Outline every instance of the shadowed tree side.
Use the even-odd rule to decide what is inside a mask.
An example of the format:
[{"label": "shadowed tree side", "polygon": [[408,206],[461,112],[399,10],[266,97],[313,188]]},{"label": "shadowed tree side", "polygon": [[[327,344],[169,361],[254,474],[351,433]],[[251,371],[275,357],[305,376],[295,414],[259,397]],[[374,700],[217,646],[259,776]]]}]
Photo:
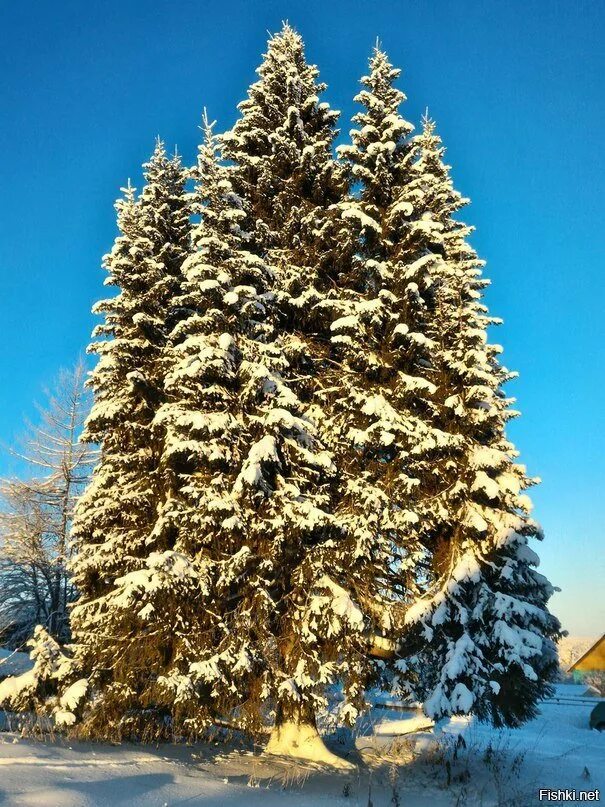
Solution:
[{"label": "shadowed tree side", "polygon": [[328,416],[324,425],[339,468],[346,469],[347,492],[338,508],[365,528],[365,539],[357,547],[360,564],[367,563],[363,586],[353,577],[360,599],[370,615],[372,642],[370,653],[378,657],[374,663],[366,662],[367,679],[387,684],[390,676],[388,660],[400,639],[406,610],[422,596],[434,561],[430,534],[418,512],[428,478],[459,442],[457,436],[441,428],[434,420],[434,370],[440,349],[430,332],[436,307],[436,256],[430,251],[441,227],[424,209],[421,189],[414,186],[417,148],[410,135],[414,127],[399,113],[406,96],[394,86],[400,71],[392,66],[385,53],[376,47],[371,58],[369,74],[361,79],[362,88],[355,99],[363,109],[355,115],[351,144],[339,147],[339,154],[351,179],[352,191],[340,205],[341,215],[349,224],[349,262],[342,266],[338,289],[316,307],[320,317],[327,318],[331,363],[316,394]]},{"label": "shadowed tree side", "polygon": [[[366,385],[357,391],[350,375],[340,386],[335,373],[333,408],[338,423],[359,425],[349,446],[368,461],[370,450],[379,461],[372,470],[396,514],[407,505],[413,516],[400,532],[389,528],[394,551],[384,582],[391,603],[385,608],[384,632],[398,651],[385,666],[386,680],[393,674],[398,692],[416,691],[431,717],[472,712],[501,724],[516,725],[533,716],[536,702],[546,693],[555,668],[554,639],[560,627],[545,607],[553,588],[534,568],[538,560],[526,541],[540,531],[529,515],[530,502],[521,492],[533,483],[513,460],[518,454],[505,435],[505,425],[514,415],[501,386],[513,376],[497,362],[500,347],[488,345],[487,327],[495,322],[481,302],[483,264],[465,240],[472,230],[452,217],[466,202],[453,189],[432,124],[425,120],[423,133],[415,139],[396,111],[403,98],[392,86],[399,73],[376,48],[358,100],[365,109],[355,119],[360,128],[352,132],[353,144],[340,149],[361,189],[351,200],[351,218],[357,220],[360,248],[350,268],[357,283],[361,298],[337,304],[333,341],[349,368],[366,361]],[[407,489],[395,485],[407,480]],[[376,398],[369,392],[376,383]]]},{"label": "shadowed tree side", "polygon": [[432,540],[435,562],[425,595],[406,615],[408,625],[422,628],[416,640],[419,651],[420,692],[432,717],[471,712],[498,725],[518,725],[536,716],[536,703],[548,694],[557,669],[556,641],[561,627],[546,607],[554,588],[536,569],[539,560],[528,541],[542,536],[540,526],[530,517],[532,503],[524,491],[539,481],[528,476],[524,465],[517,463],[518,451],[506,435],[506,424],[518,414],[502,388],[514,375],[499,362],[500,346],[489,343],[487,328],[500,322],[490,315],[481,298],[488,283],[482,273],[483,264],[467,241],[473,229],[455,218],[455,214],[469,202],[454,189],[434,122],[425,117],[421,134],[415,139],[419,155],[414,167],[416,178],[412,184],[423,198],[423,210],[439,227],[431,250],[437,255],[436,306],[429,336],[439,345],[434,366],[434,424],[459,438],[459,443],[437,467],[437,482],[431,481],[419,506],[420,518]]}]

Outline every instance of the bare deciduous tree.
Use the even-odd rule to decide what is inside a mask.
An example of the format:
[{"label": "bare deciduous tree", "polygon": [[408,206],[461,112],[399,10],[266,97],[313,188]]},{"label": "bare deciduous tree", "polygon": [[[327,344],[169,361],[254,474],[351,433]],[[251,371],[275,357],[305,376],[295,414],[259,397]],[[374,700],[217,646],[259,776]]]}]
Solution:
[{"label": "bare deciduous tree", "polygon": [[46,392],[46,404],[40,407],[37,424],[30,424],[20,450],[11,450],[11,454],[23,463],[24,471],[19,477],[0,480],[0,641],[16,647],[30,637],[36,624],[41,624],[61,642],[69,636],[67,605],[76,596],[66,569],[70,554],[69,532],[75,500],[88,480],[96,452],[88,445],[79,444],[78,437],[89,407],[88,396],[84,387],[85,366],[80,360],[73,369],[59,373],[54,389]]}]

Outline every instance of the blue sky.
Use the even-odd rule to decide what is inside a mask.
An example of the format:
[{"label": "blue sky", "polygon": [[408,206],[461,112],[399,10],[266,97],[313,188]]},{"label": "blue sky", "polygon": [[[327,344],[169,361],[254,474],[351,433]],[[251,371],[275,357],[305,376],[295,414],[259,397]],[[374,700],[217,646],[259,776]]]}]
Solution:
[{"label": "blue sky", "polygon": [[[116,235],[112,202],[129,176],[140,182],[140,165],[152,150],[156,133],[178,148],[189,163],[194,159],[203,105],[222,129],[232,124],[268,36],[286,18],[305,36],[308,57],[320,66],[330,104],[343,112],[341,127],[347,135],[357,83],[377,35],[403,73],[401,85],[409,97],[404,114],[416,123],[427,104],[444,139],[458,188],[474,200],[464,217],[478,229],[473,243],[488,262],[487,272],[493,283],[487,298],[492,311],[506,321],[494,337],[505,346],[505,363],[522,374],[510,387],[524,416],[510,428],[529,470],[544,480],[534,495],[537,515],[548,537],[539,549],[545,573],[564,590],[551,604],[572,634],[595,635],[604,632],[605,445],[603,407],[605,293],[602,202],[605,175],[602,144],[605,127],[605,4],[580,0],[507,0],[506,4],[479,0],[338,1],[226,0],[222,3],[115,0],[104,2],[29,2],[0,4],[0,325],[4,336],[0,360],[0,441],[8,443],[34,413],[33,402],[60,367],[70,365],[86,345],[93,323],[89,308],[103,293],[100,259]],[[0,473],[7,471],[8,461],[1,457]]]}]

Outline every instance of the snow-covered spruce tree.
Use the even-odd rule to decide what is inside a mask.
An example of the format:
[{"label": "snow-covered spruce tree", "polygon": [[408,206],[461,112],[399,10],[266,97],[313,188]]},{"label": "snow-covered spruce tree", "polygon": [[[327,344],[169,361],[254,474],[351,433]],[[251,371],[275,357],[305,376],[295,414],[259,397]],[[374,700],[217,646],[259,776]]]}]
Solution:
[{"label": "snow-covered spruce tree", "polygon": [[45,722],[52,716],[55,726],[72,726],[76,720],[74,712],[87,691],[89,682],[84,678],[77,679],[74,675],[73,661],[70,655],[41,625],[37,625],[27,645],[31,650],[30,657],[33,663],[32,668],[17,676],[0,681],[0,703],[18,712],[34,713],[44,719],[41,721],[26,714],[22,716],[22,725],[34,731],[44,731]]},{"label": "snow-covered spruce tree", "polygon": [[[371,57],[369,75],[362,79],[363,88],[356,98],[364,109],[353,118],[358,128],[351,130],[352,144],[338,149],[351,175],[355,192],[339,207],[357,244],[349,264],[341,267],[338,290],[316,306],[319,313],[329,317],[330,366],[334,369],[323,378],[317,393],[327,415],[326,428],[338,467],[343,469],[348,493],[339,504],[339,511],[367,527],[365,539],[356,548],[362,558],[374,560],[373,588],[363,594],[376,636],[372,653],[388,657],[402,628],[405,612],[423,593],[432,562],[431,533],[419,517],[418,504],[427,479],[434,479],[437,461],[443,461],[461,440],[435,423],[434,372],[440,346],[429,336],[436,305],[434,266],[440,255],[433,255],[429,246],[438,238],[441,225],[424,212],[412,184],[417,149],[409,137],[413,127],[398,112],[405,96],[393,85],[399,73],[378,48]],[[376,662],[376,672],[381,674],[382,661]]]},{"label": "snow-covered spruce tree", "polygon": [[[225,155],[230,159],[233,185],[243,203],[242,227],[250,249],[265,259],[275,273],[272,286],[277,302],[279,334],[276,339],[288,362],[282,375],[303,404],[303,413],[317,423],[326,442],[334,438],[324,427],[328,419],[316,394],[332,376],[333,360],[330,354],[330,316],[323,306],[328,298],[350,293],[338,287],[342,266],[348,266],[356,245],[343,201],[348,184],[342,168],[331,154],[337,114],[319,99],[325,86],[317,81],[317,69],[306,62],[302,38],[287,25],[269,41],[267,52],[246,100],[240,105],[241,117],[223,139]],[[274,548],[280,569],[280,595],[276,601],[281,687],[267,693],[277,701],[275,729],[267,750],[294,753],[314,753],[318,745],[314,714],[324,706],[327,684],[341,680],[345,697],[341,717],[352,722],[364,704],[364,691],[372,666],[368,656],[378,588],[383,584],[378,571],[385,566],[385,538],[375,529],[373,491],[366,488],[363,470],[357,467],[354,474],[343,470],[325,486],[321,513],[289,534],[287,544]],[[350,506],[358,498],[366,502],[364,509]]]},{"label": "snow-covered spruce tree", "polygon": [[[176,624],[171,667],[159,682],[177,701],[190,726],[198,727],[222,717],[254,731],[266,717],[265,703],[278,703],[280,726],[290,718],[301,724],[292,752],[307,756],[318,753],[336,763],[341,762],[321,746],[314,722],[314,710],[324,703],[325,685],[335,678],[338,636],[362,617],[320,564],[323,545],[339,539],[341,530],[329,510],[335,478],[333,462],[317,438],[317,423],[288,380],[291,372],[278,329],[274,270],[263,261],[262,250],[248,251],[249,240],[242,226],[247,214],[231,183],[233,171],[220,163],[217,141],[206,124],[204,145],[200,148],[196,197],[202,221],[192,234],[196,252],[186,262],[183,307],[189,313],[174,327],[166,385],[167,400],[155,419],[166,431],[161,470],[172,491],[157,521],[156,532],[174,531],[175,548],[193,569],[203,570],[205,589],[190,604],[185,622]],[[317,635],[322,627],[329,631],[324,645]]]},{"label": "snow-covered spruce tree", "polygon": [[242,230],[252,251],[270,256],[276,275],[275,289],[279,299],[280,315],[287,331],[296,329],[287,317],[301,319],[324,294],[336,262],[333,252],[341,247],[334,233],[340,202],[347,187],[342,168],[333,158],[333,143],[338,132],[335,126],[339,113],[319,99],[327,85],[318,81],[318,67],[307,63],[301,36],[286,23],[280,33],[270,38],[263,60],[257,71],[260,79],[250,86],[247,99],[238,105],[241,115],[231,130],[222,136],[224,156],[233,163],[232,184],[243,204]]},{"label": "snow-covered spruce tree", "polygon": [[421,687],[427,712],[434,717],[470,711],[499,725],[516,725],[536,715],[536,702],[547,693],[557,665],[555,644],[561,626],[546,608],[553,587],[535,569],[539,561],[527,540],[542,536],[538,524],[530,517],[531,503],[524,491],[537,481],[528,477],[524,466],[516,462],[518,453],[505,434],[506,423],[518,414],[510,408],[512,401],[503,393],[503,385],[514,376],[497,360],[502,348],[488,343],[487,327],[497,323],[480,299],[488,282],[482,275],[483,264],[467,241],[472,229],[453,217],[467,202],[453,187],[448,166],[443,163],[443,148],[432,121],[426,118],[415,144],[419,152],[406,196],[420,199],[422,216],[437,223],[427,254],[434,253],[435,305],[429,336],[438,345],[431,368],[435,387],[433,421],[439,428],[461,439],[444,460],[435,462],[436,478],[424,477],[417,508],[423,527],[423,540],[432,554],[427,593],[406,614],[408,626],[422,629],[416,636]]},{"label": "snow-covered spruce tree", "polygon": [[[93,407],[85,426],[83,440],[100,445],[100,459],[90,484],[77,504],[72,533],[76,551],[72,574],[81,597],[71,613],[73,676],[86,676],[93,699],[81,707],[85,715],[81,731],[98,736],[140,734],[135,725],[139,712],[148,703],[150,683],[167,662],[165,647],[173,629],[165,620],[151,619],[143,631],[135,614],[129,611],[125,587],[138,585],[141,569],[154,570],[170,582],[179,563],[163,556],[169,538],[153,534],[158,508],[164,497],[163,480],[158,471],[161,442],[153,421],[163,401],[164,354],[175,299],[181,291],[181,265],[189,250],[189,204],[185,189],[186,173],[177,157],[168,157],[160,140],[145,167],[145,184],[138,198],[130,186],[117,204],[119,235],[111,252],[104,259],[108,285],[118,287],[118,294],[95,305],[94,311],[105,319],[94,331],[95,341],[89,349],[100,357],[88,383],[94,395]],[[133,728],[123,719],[130,717]]]},{"label": "snow-covered spruce tree", "polygon": [[[445,182],[446,169],[429,155],[432,132],[429,125],[419,139],[409,138],[412,128],[397,112],[404,97],[393,85],[399,73],[380,49],[375,50],[358,99],[364,109],[356,116],[351,145],[339,149],[359,189],[350,199],[344,215],[355,224],[359,246],[347,272],[344,267],[339,283],[357,293],[329,298],[317,306],[332,313],[332,357],[340,363],[321,398],[334,440],[335,462],[356,477],[366,468],[364,492],[373,490],[377,529],[391,544],[391,559],[384,567],[384,603],[373,602],[383,613],[384,646],[398,637],[400,658],[385,669],[405,692],[415,683],[431,716],[472,711],[497,723],[513,724],[532,715],[532,705],[545,689],[554,661],[552,638],[558,626],[545,609],[551,586],[531,568],[536,556],[525,544],[538,528],[526,514],[527,499],[519,493],[530,484],[522,467],[514,465],[515,452],[503,433],[511,413],[500,387],[511,376],[497,363],[498,348],[487,346],[486,327],[492,322],[478,299],[485,283],[480,276],[481,263],[464,240],[470,231],[451,217],[464,202]],[[494,497],[495,479],[502,475],[502,494]],[[354,510],[364,500],[358,495],[352,504]],[[463,426],[460,412],[468,410]]]}]

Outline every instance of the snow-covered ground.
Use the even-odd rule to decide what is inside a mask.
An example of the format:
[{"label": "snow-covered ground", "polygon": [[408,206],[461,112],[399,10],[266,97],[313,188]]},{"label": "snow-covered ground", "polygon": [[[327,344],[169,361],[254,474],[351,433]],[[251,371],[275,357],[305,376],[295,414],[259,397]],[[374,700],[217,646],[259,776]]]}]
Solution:
[{"label": "snow-covered ground", "polygon": [[[497,731],[464,719],[454,719],[432,731],[423,729],[417,715],[389,709],[374,709],[369,723],[351,744],[345,736],[331,746],[358,764],[354,773],[336,773],[312,764],[265,757],[259,751],[222,744],[189,746],[163,745],[158,747],[123,744],[118,746],[60,741],[37,742],[9,733],[0,733],[0,805],[11,807],[97,807],[127,805],[131,807],[248,807],[313,807],[347,805],[382,807],[460,807],[464,805],[522,807],[538,804],[539,787],[605,790],[605,735],[587,728],[591,704],[568,699],[582,694],[577,688],[558,688],[565,703],[543,703],[540,717],[517,731]],[[404,734],[411,727],[416,733]]]}]

